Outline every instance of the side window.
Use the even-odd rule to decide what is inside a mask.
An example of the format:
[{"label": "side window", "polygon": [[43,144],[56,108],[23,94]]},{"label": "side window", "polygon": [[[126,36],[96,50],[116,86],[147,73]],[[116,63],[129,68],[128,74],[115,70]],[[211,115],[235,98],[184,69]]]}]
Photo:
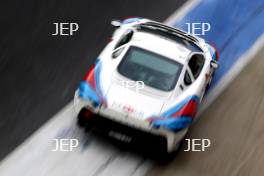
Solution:
[{"label": "side window", "polygon": [[121,47],[115,50],[114,51],[112,54],[112,58],[116,58],[121,54],[125,47]]},{"label": "side window", "polygon": [[198,78],[198,77],[200,74],[204,65],[205,60],[203,55],[201,54],[194,54],[190,59],[188,65],[190,68],[193,75],[194,79]]},{"label": "side window", "polygon": [[188,71],[186,70],[184,77],[184,82],[185,86],[188,86],[192,84],[192,80],[190,75]]},{"label": "side window", "polygon": [[133,30],[127,30],[121,37],[119,41],[117,43],[114,49],[114,50],[127,43],[130,41],[133,35]]}]

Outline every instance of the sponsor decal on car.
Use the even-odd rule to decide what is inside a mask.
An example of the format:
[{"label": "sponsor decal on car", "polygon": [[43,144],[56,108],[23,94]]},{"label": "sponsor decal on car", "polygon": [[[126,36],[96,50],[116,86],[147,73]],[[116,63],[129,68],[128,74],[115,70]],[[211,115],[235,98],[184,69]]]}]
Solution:
[{"label": "sponsor decal on car", "polygon": [[116,110],[120,112],[123,112],[125,114],[135,116],[137,118],[142,118],[144,116],[144,112],[136,109],[131,106],[132,105],[125,104],[125,105],[121,103],[115,102],[113,102],[111,107]]}]

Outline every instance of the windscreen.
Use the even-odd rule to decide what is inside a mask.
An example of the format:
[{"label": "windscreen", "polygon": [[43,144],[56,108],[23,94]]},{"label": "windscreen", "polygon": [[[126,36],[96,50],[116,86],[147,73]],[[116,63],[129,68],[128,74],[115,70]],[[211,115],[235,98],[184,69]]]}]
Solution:
[{"label": "windscreen", "polygon": [[145,85],[164,91],[169,91],[174,88],[176,84],[182,69],[182,64],[170,59],[155,53],[142,49],[137,47],[131,46],[125,55],[118,67],[118,72],[124,76],[135,81],[143,81]]}]

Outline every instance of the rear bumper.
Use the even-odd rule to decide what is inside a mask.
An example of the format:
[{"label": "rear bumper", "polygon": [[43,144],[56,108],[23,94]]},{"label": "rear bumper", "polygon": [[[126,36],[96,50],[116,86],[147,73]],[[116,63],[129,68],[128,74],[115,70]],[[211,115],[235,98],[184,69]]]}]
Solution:
[{"label": "rear bumper", "polygon": [[[92,117],[86,120],[87,121],[83,120],[81,121],[85,123],[82,125],[88,125],[91,129],[104,135],[122,142],[131,144],[139,146],[145,149],[152,149],[164,151],[167,151],[167,139],[165,136],[152,134],[143,130],[132,127],[112,120],[104,117],[97,114],[94,114]],[[82,113],[77,117],[80,118],[86,118],[81,115]]]},{"label": "rear bumper", "polygon": [[173,152],[178,148],[179,144],[184,137],[188,130],[187,128],[181,131],[177,132],[170,131],[166,129],[162,128],[154,128],[147,123],[141,120],[136,120],[132,118],[124,118],[124,115],[121,115],[109,109],[102,110],[101,107],[99,109],[93,110],[93,114],[92,118],[87,119],[81,114],[86,110],[88,110],[89,102],[83,100],[76,95],[78,95],[76,92],[74,100],[74,107],[77,113],[79,113],[78,118],[85,118],[81,120],[91,127],[96,129],[101,132],[102,132],[110,137],[126,142],[131,142],[141,144],[145,146],[148,144],[152,148],[164,150],[168,152]]}]

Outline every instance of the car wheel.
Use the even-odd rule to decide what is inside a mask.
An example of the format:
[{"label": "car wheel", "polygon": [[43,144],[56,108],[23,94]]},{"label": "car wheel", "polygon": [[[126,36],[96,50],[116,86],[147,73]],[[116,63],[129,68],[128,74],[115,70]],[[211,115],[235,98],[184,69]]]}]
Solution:
[{"label": "car wheel", "polygon": [[77,123],[80,127],[84,127],[88,122],[87,117],[86,119],[85,115],[87,111],[84,107],[83,110],[82,108],[78,114],[77,119]]},{"label": "car wheel", "polygon": [[85,121],[83,116],[79,113],[77,119],[77,123],[80,127],[84,127],[85,125]]}]

